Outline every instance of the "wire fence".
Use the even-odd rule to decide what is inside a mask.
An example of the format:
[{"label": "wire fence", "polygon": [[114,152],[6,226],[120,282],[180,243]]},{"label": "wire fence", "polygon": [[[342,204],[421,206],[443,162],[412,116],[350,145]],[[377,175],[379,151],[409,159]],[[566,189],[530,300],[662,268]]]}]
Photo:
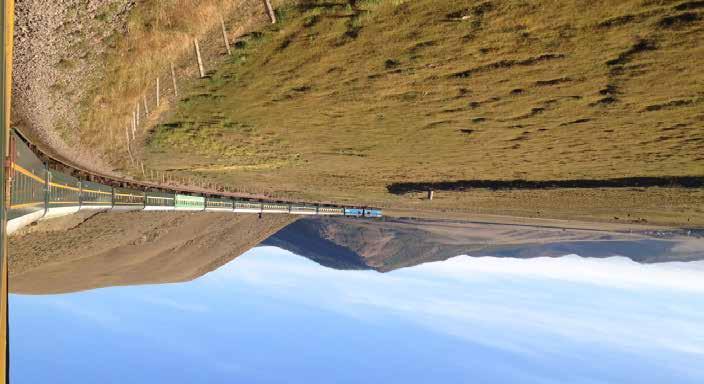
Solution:
[{"label": "wire fence", "polygon": [[[243,6],[235,8],[234,15],[220,15],[220,18],[208,32],[199,36],[192,36],[190,53],[177,59],[172,60],[144,84],[143,92],[131,101],[133,107],[130,115],[124,117],[124,132],[121,139],[113,132],[113,142],[120,144],[123,148],[130,165],[130,176],[137,180],[150,182],[170,187],[193,187],[205,190],[284,198],[286,194],[249,186],[239,186],[225,185],[191,172],[187,174],[186,170],[149,168],[144,162],[144,154],[143,147],[149,134],[149,130],[159,124],[161,117],[187,95],[187,90],[197,85],[199,81],[207,77],[232,54],[234,45],[240,38],[253,30],[268,23],[277,23],[276,14],[270,0],[253,0],[261,5],[260,9]],[[247,20],[254,21],[248,24],[241,21]]]}]

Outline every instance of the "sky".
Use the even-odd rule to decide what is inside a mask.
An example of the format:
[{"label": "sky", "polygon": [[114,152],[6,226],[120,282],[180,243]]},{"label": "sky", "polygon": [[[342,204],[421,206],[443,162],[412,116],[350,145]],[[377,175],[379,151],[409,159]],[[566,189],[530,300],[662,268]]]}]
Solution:
[{"label": "sky", "polygon": [[273,247],[260,247],[252,250],[223,267],[191,283],[108,288],[66,295],[11,297],[11,383],[298,383],[642,383],[704,383],[704,266],[704,262],[641,265],[624,258],[584,259],[574,255],[559,258],[517,259],[460,257],[383,274],[372,271],[340,271],[324,268],[307,259]]}]

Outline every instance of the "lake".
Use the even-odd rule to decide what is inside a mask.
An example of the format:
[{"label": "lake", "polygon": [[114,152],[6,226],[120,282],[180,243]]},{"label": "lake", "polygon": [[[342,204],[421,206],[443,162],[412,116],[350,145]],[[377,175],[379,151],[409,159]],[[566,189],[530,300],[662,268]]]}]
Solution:
[{"label": "lake", "polygon": [[378,272],[378,268],[331,268],[278,247],[262,246],[252,249],[218,269],[187,283],[110,287],[64,294],[11,296],[11,379],[15,383],[277,383],[704,383],[704,261],[641,264],[624,257],[583,258],[572,254],[557,258],[457,257]]}]

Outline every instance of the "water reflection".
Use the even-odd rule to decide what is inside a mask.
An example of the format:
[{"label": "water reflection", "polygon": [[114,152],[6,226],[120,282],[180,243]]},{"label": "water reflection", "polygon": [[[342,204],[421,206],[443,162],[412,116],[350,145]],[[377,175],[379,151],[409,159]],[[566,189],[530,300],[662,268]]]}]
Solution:
[{"label": "water reflection", "polygon": [[[494,383],[704,383],[704,278],[704,253],[703,239],[696,233],[679,231],[661,232],[605,231],[470,223],[398,221],[371,222],[345,219],[305,219],[284,228],[257,247],[239,255],[248,238],[227,229],[232,239],[239,239],[237,251],[227,241],[206,252],[181,230],[141,241],[143,248],[120,245],[119,258],[114,250],[65,261],[48,261],[10,278],[13,292],[54,295],[12,295],[11,300],[11,363],[13,383],[142,383],[165,382],[251,383],[382,382],[435,383],[489,382]],[[261,235],[248,220],[241,225],[255,238]],[[273,234],[275,225],[263,230]],[[171,282],[175,284],[132,285]]]},{"label": "water reflection", "polygon": [[690,261],[704,259],[704,234],[697,231],[687,230],[658,231],[654,230],[634,230],[630,227],[616,226],[602,229],[573,227],[572,228],[516,224],[504,224],[398,219],[371,222],[344,218],[313,218],[300,220],[282,229],[264,242],[306,257],[322,265],[337,269],[373,269],[384,272],[434,261],[446,260],[455,256],[468,254],[477,256],[490,255],[500,257],[525,258],[578,254],[584,257],[600,258],[618,255],[643,263],[653,263],[673,261]]},{"label": "water reflection", "polygon": [[539,258],[530,260],[462,257],[381,274],[373,271],[344,271],[324,268],[311,261],[273,247],[259,247],[223,267],[190,283],[109,288],[70,294],[47,296],[12,296],[12,371],[14,383],[132,382],[287,383],[333,382],[340,383],[378,382],[445,383],[483,382],[506,383],[594,382],[625,383],[700,383],[704,378],[704,369],[700,364],[704,355],[704,262],[643,265],[624,258],[588,259],[571,256],[557,259]]},{"label": "water reflection", "polygon": [[[42,244],[50,248],[63,242],[72,246],[41,259],[34,247],[25,247],[11,253],[18,267],[11,270],[11,290],[16,293],[33,294],[48,294],[65,293],[112,286],[180,282],[193,280],[222,266],[268,237],[263,244],[288,250],[330,268],[345,270],[373,270],[386,272],[463,255],[527,258],[573,254],[599,258],[620,255],[641,263],[657,263],[675,261],[692,261],[704,259],[704,234],[688,231],[635,231],[623,228],[596,229],[438,221],[401,220],[369,221],[345,218],[301,219],[291,224],[249,217],[235,221],[224,215],[219,222],[203,220],[214,216],[196,216],[202,222],[193,229],[192,220],[182,219],[166,228],[162,227],[145,235],[139,232],[122,234],[118,243],[106,247],[104,238],[90,233],[74,235],[82,247],[75,247],[63,232],[52,235],[34,234],[21,240],[26,244]],[[31,268],[23,265],[22,261],[33,261]]]}]

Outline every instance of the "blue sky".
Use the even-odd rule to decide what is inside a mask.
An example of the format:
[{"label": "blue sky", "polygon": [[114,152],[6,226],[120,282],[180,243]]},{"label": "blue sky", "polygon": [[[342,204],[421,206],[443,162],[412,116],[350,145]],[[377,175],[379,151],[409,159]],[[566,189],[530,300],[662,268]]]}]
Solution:
[{"label": "blue sky", "polygon": [[531,260],[463,257],[382,274],[371,271],[339,271],[323,268],[312,262],[276,248],[264,247],[252,250],[221,269],[191,283],[109,288],[73,294],[49,296],[11,296],[11,374],[13,383],[194,383],[377,383],[704,383],[704,262],[640,265],[623,258],[587,259],[571,256],[558,259],[539,258]]}]

